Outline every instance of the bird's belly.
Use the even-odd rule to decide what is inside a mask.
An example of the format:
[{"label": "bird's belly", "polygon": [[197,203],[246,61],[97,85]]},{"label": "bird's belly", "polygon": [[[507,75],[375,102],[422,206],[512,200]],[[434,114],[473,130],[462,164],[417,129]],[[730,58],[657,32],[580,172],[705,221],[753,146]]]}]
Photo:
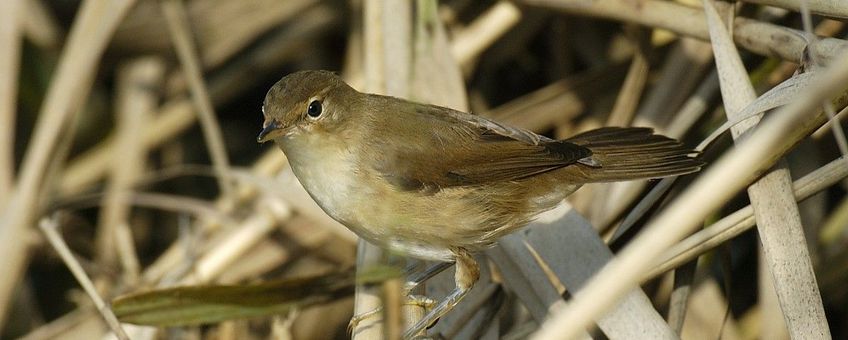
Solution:
[{"label": "bird's belly", "polygon": [[420,192],[398,191],[379,178],[375,178],[356,169],[337,159],[323,159],[320,163],[314,162],[307,168],[292,164],[293,172],[312,198],[327,214],[361,237],[372,243],[409,256],[428,260],[451,261],[453,257],[451,247],[468,247],[475,229],[479,228],[478,217],[461,212],[465,206],[458,198],[435,195],[422,196]]},{"label": "bird's belly", "polygon": [[431,193],[398,189],[376,174],[355,166],[356,162],[347,155],[334,155],[330,157],[314,149],[310,154],[288,154],[290,159],[298,157],[298,161],[291,163],[295,175],[320,207],[330,216],[370,242],[410,256],[431,260],[448,261],[453,258],[452,250],[459,248],[478,250],[492,244],[500,237],[522,226],[535,215],[554,206],[564,196],[530,194],[522,184],[509,187],[496,187],[490,186],[485,189],[447,188]]},{"label": "bird's belly", "polygon": [[447,247],[422,241],[427,239],[426,235],[408,235],[406,229],[432,230],[422,225],[414,226],[402,223],[415,217],[406,215],[402,212],[392,211],[393,203],[390,198],[377,194],[373,188],[369,188],[357,183],[355,179],[348,175],[337,173],[332,181],[327,177],[322,181],[316,179],[318,173],[314,172],[307,175],[300,171],[295,170],[298,178],[318,205],[330,216],[361,237],[372,243],[411,256],[431,260],[447,261],[451,259],[451,253]]},{"label": "bird's belly", "polygon": [[[472,251],[482,249],[492,244],[500,237],[524,225],[531,217],[544,210],[516,213],[506,209],[503,204],[493,204],[481,200],[479,193],[453,189],[443,190],[434,194],[426,194],[415,191],[399,191],[381,179],[371,177],[338,164],[328,164],[320,169],[313,166],[308,170],[293,168],[296,175],[312,197],[325,212],[361,237],[372,243],[402,254],[426,260],[452,261],[455,248],[464,248]],[[510,202],[505,206],[512,206],[518,202]]]}]

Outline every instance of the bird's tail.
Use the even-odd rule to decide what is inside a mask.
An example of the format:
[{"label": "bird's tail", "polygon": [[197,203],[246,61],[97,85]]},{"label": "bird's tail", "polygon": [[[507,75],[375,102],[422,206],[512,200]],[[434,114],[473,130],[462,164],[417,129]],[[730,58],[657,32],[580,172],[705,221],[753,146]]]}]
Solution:
[{"label": "bird's tail", "polygon": [[684,146],[676,140],[665,136],[654,134],[651,128],[630,127],[626,128],[616,127],[605,127],[578,134],[565,141],[589,148],[593,152],[590,157],[579,162],[584,179],[588,182],[601,182],[656,178],[685,174],[698,171],[704,163],[696,158],[697,152]]}]

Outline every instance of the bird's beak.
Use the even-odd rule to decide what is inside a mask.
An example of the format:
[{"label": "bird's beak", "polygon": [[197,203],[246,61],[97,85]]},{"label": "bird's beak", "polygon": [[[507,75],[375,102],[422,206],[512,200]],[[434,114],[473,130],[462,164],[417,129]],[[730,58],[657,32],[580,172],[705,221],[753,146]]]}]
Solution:
[{"label": "bird's beak", "polygon": [[272,121],[266,123],[264,127],[257,137],[257,143],[264,143],[277,137],[283,134],[283,130],[278,122],[274,120],[270,120]]}]

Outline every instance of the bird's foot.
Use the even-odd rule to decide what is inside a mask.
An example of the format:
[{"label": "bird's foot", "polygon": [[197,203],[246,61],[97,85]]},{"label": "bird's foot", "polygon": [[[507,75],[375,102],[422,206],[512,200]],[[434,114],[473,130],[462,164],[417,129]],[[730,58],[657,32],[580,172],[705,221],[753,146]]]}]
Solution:
[{"label": "bird's foot", "polygon": [[[430,310],[436,305],[436,301],[428,297],[420,295],[408,295],[403,305],[417,306],[423,308],[426,310]],[[356,327],[363,321],[372,317],[373,317],[382,312],[382,307],[378,307],[374,309],[363,313],[361,313],[353,316],[349,322],[347,328],[348,333],[351,334],[355,327]]]}]

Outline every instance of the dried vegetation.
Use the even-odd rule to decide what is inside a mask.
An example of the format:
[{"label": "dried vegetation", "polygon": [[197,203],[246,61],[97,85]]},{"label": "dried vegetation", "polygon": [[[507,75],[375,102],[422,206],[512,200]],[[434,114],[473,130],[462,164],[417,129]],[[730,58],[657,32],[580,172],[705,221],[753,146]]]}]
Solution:
[{"label": "dried vegetation", "polygon": [[[5,0],[0,2],[0,307],[0,338],[93,339],[112,332],[120,338],[319,339],[344,337],[351,314],[385,304],[384,317],[365,319],[352,331],[355,339],[393,338],[424,312],[422,307],[403,304],[396,271],[371,266],[394,258],[357,241],[357,237],[322,213],[297,183],[279,149],[254,143],[261,124],[260,106],[266,90],[284,74],[303,69],[337,70],[356,88],[464,109],[557,138],[604,125],[649,126],[699,148],[709,165],[699,174],[661,181],[586,186],[570,197],[568,203],[481,255],[482,279],[460,306],[429,330],[451,339],[557,339],[569,337],[723,339],[848,338],[848,159],[843,129],[848,103],[848,5],[844,0],[644,0],[392,1],[242,0],[85,0],[81,1]],[[437,299],[454,287],[450,270],[428,281],[424,293]],[[216,288],[179,288],[112,301],[123,294],[217,283]],[[160,325],[193,324],[180,327],[137,326],[125,321]],[[208,304],[185,304],[186,295]],[[353,288],[364,281],[384,283]]]}]

